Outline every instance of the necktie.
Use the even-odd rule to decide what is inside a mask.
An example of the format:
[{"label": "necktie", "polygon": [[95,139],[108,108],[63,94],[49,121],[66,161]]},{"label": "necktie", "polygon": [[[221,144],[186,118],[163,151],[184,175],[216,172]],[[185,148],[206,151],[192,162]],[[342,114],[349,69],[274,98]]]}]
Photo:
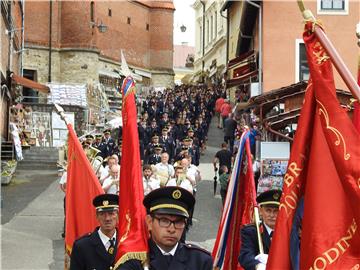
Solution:
[{"label": "necktie", "polygon": [[269,236],[270,238],[270,240],[272,240],[273,232],[272,230]]},{"label": "necktie", "polygon": [[108,253],[112,255],[114,252],[115,242],[115,238],[111,238],[113,239],[109,239],[110,245],[110,247],[108,249]]},{"label": "necktie", "polygon": [[165,256],[168,266],[170,265],[173,258],[173,257],[170,253],[169,255],[165,255]]}]

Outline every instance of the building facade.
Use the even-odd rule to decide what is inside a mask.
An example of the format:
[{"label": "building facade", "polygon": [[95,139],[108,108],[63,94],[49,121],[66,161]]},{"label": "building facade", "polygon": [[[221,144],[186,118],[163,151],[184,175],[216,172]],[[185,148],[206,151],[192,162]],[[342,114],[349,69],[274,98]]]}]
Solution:
[{"label": "building facade", "polygon": [[223,74],[225,70],[227,59],[227,43],[226,45],[227,22],[226,18],[220,11],[224,1],[222,0],[216,0],[204,1],[196,0],[193,6],[195,13],[195,60],[194,65],[195,81],[206,77],[213,82],[221,82]]},{"label": "building facade", "polygon": [[23,33],[22,29],[23,23],[23,1],[15,1],[5,0],[0,2],[1,8],[0,30],[1,51],[0,49],[1,60],[0,64],[1,88],[0,120],[0,133],[2,140],[7,140],[8,136],[9,112],[9,107],[15,95],[15,89],[12,89],[10,75],[12,72],[16,74],[21,74],[22,62],[22,51]]},{"label": "building facade", "polygon": [[97,84],[102,76],[117,78],[120,70],[120,55],[122,50],[139,86],[171,86],[173,82],[173,19],[174,7],[172,1],[153,2],[141,1],[28,1],[25,7],[25,40],[24,69],[40,82],[78,83]]},{"label": "building facade", "polygon": [[[307,66],[305,49],[302,36],[304,26],[303,19],[296,2],[276,1],[226,1],[222,7],[223,11],[227,10],[230,22],[229,35],[229,58],[227,87],[240,89],[246,87],[250,95],[252,90],[255,95],[290,85],[309,78],[309,72]],[[359,1],[339,0],[318,0],[305,2],[307,8],[311,10],[316,18],[321,21],[325,28],[326,33],[350,70],[355,77],[357,73],[357,63],[355,59],[358,52],[356,41],[355,27],[358,22],[360,5]],[[346,89],[345,84],[335,71],[335,81],[338,89]]]},{"label": "building facade", "polygon": [[[221,9],[227,12],[229,20],[229,60],[227,64],[227,76],[226,85],[230,92],[235,93],[239,115],[244,118],[249,112],[257,114],[261,126],[271,134],[273,140],[282,139],[291,140],[288,134],[294,134],[298,117],[302,106],[305,89],[309,78],[309,70],[306,57],[306,52],[302,36],[304,29],[303,17],[296,2],[278,1],[226,1]],[[322,23],[327,35],[355,78],[358,72],[357,59],[358,51],[355,27],[359,19],[360,2],[345,0],[317,0],[315,1],[305,1],[306,8],[311,10],[316,19]],[[334,68],[335,83],[339,100],[343,106],[348,105],[351,94],[346,91],[347,87]]]}]

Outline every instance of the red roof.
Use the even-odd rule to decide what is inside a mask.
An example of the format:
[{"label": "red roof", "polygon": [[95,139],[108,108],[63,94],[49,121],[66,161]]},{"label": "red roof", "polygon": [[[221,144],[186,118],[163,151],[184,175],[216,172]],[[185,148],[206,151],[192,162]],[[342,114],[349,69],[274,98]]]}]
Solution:
[{"label": "red roof", "polygon": [[189,54],[192,54],[194,57],[195,52],[195,48],[194,46],[182,45],[174,45],[173,64],[174,67],[185,67],[186,61],[187,58]]}]

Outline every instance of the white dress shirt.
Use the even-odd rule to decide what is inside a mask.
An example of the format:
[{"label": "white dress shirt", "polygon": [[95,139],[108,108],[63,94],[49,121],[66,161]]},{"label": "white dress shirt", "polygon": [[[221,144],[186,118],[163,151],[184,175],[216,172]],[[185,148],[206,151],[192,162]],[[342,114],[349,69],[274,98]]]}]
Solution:
[{"label": "white dress shirt", "polygon": [[[101,240],[106,250],[108,250],[111,244],[110,241],[111,238],[112,239],[116,240],[116,229],[114,235],[110,238],[103,233],[99,227],[98,233]],[[114,244],[116,242],[115,240]]]}]

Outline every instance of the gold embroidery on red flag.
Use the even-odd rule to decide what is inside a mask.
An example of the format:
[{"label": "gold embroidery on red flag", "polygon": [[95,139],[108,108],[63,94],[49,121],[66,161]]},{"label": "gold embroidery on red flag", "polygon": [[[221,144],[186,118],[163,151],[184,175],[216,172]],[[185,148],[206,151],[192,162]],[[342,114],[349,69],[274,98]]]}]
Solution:
[{"label": "gold embroidery on red flag", "polygon": [[321,42],[316,42],[313,48],[313,54],[315,55],[317,64],[320,65],[327,61],[327,60],[331,58],[326,54],[326,53],[324,49],[320,43]]},{"label": "gold embroidery on red flag", "polygon": [[120,243],[124,242],[127,238],[130,231],[131,224],[131,220],[129,212],[129,210],[126,215],[127,227],[125,234],[121,237],[120,242]]},{"label": "gold embroidery on red flag", "polygon": [[319,115],[323,115],[326,123],[326,128],[330,130],[334,133],[337,138],[337,140],[333,143],[337,146],[338,146],[342,143],[344,147],[344,160],[348,160],[350,159],[350,155],[346,150],[347,147],[346,146],[345,140],[343,136],[339,130],[329,125],[329,116],[327,111],[322,103],[318,100],[317,99],[317,103],[322,107],[320,108],[319,109]]}]

